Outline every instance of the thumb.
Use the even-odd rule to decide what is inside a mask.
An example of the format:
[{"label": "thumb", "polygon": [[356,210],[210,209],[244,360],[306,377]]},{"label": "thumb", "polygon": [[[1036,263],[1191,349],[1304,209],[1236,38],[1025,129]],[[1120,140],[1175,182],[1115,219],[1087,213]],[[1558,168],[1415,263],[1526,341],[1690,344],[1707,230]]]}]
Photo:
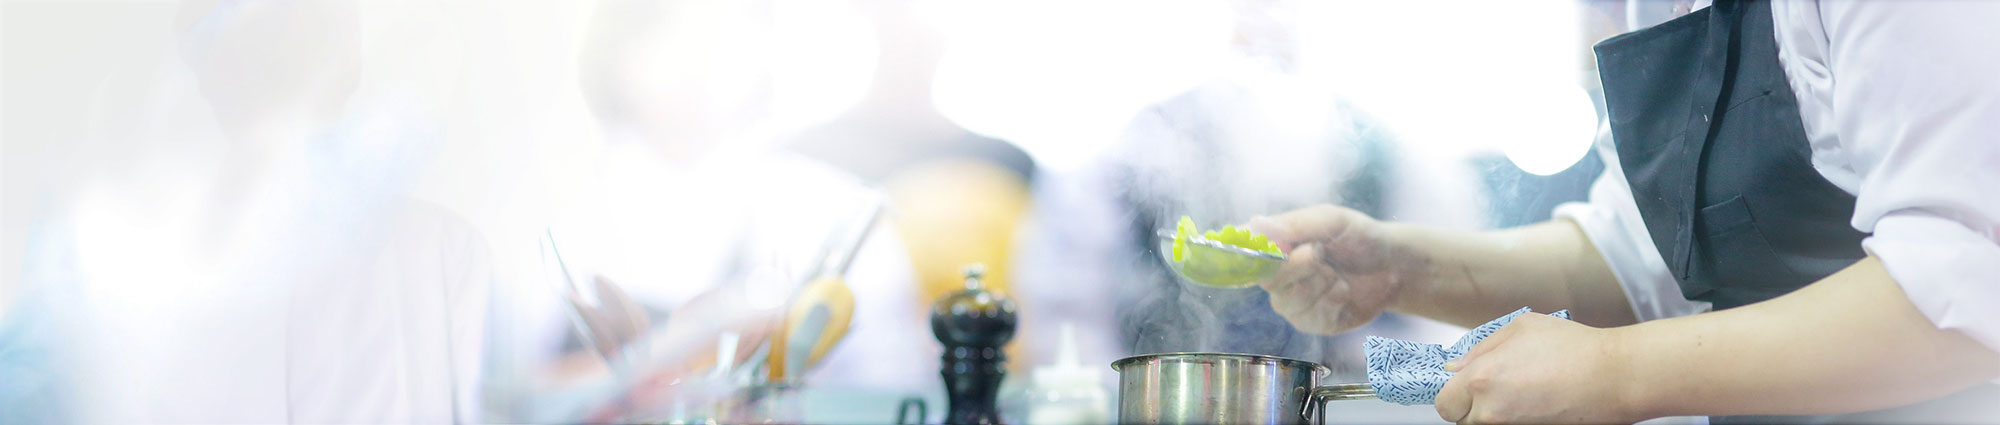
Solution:
[{"label": "thumb", "polygon": [[1442,369],[1446,372],[1451,372],[1455,373],[1462,370],[1478,357],[1502,343],[1502,341],[1490,341],[1483,341],[1463,355],[1457,358],[1448,361],[1442,365]]},{"label": "thumb", "polygon": [[1317,240],[1327,239],[1343,230],[1350,223],[1352,211],[1339,207],[1324,204],[1281,213],[1274,216],[1261,216],[1252,219],[1247,225],[1253,232],[1264,235],[1282,249],[1288,252],[1297,245]]},{"label": "thumb", "polygon": [[[1447,362],[1444,366],[1444,370],[1448,372],[1457,372],[1479,356],[1498,348],[1515,334],[1520,332],[1520,326],[1513,326],[1521,322],[1520,318],[1516,318],[1514,322],[1510,323],[1473,346],[1467,353],[1456,359]],[[1524,314],[1523,318],[1529,316]]]}]

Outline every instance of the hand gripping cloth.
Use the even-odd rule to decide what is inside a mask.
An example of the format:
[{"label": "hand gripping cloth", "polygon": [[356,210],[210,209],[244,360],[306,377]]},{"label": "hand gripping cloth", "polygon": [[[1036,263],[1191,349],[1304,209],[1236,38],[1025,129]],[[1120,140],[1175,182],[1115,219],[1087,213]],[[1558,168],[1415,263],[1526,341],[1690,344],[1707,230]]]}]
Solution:
[{"label": "hand gripping cloth", "polygon": [[[1437,394],[1455,373],[1443,371],[1443,363],[1465,355],[1477,344],[1509,323],[1515,318],[1532,310],[1525,307],[1472,329],[1450,347],[1370,336],[1364,344],[1368,379],[1380,399],[1403,405],[1433,404]],[[1564,310],[1551,313],[1552,317],[1569,319],[1568,311]]]}]

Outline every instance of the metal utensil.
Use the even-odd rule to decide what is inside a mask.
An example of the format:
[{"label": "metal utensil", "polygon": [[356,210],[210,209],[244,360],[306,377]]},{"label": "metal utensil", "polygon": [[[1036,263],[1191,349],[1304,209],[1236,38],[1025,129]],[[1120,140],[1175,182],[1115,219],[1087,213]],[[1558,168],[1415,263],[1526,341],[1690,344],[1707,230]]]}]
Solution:
[{"label": "metal utensil", "polygon": [[[552,230],[546,230],[542,242],[545,267],[553,264],[553,272],[559,274],[559,287],[567,301],[565,311],[586,347],[606,362],[617,376],[629,375],[632,369],[629,353],[645,353],[645,330],[639,329],[627,338],[616,338],[617,332],[611,325],[600,321],[600,315],[585,310],[603,311],[612,309],[631,310],[638,308],[614,288],[594,282],[590,285],[581,284],[562,258]],[[602,340],[602,336],[614,336],[613,340]]]},{"label": "metal utensil", "polygon": [[844,275],[850,267],[887,208],[887,199],[881,193],[870,190],[862,195],[848,221],[843,222],[840,227],[835,229],[823,243],[818,256],[819,261],[804,275],[807,281],[799,283],[801,286],[824,277]]},{"label": "metal utensil", "polygon": [[1158,230],[1155,234],[1159,242],[1159,251],[1165,263],[1183,280],[1200,285],[1225,288],[1245,288],[1274,275],[1285,260],[1285,256],[1232,245],[1210,239],[1192,232],[1186,235],[1185,243],[1188,251],[1184,253],[1185,260],[1177,261],[1171,253],[1177,233],[1166,230]]},{"label": "metal utensil", "polygon": [[819,261],[807,275],[809,280],[796,289],[788,304],[786,316],[764,359],[768,382],[783,382],[788,379],[797,379],[818,362],[846,335],[855,303],[851,289],[844,282],[844,276],[882,215],[887,201],[877,193],[869,192],[861,202],[857,214],[833,233],[821,248]]},{"label": "metal utensil", "polygon": [[1375,399],[1373,386],[1366,383],[1349,383],[1320,386],[1318,380],[1330,372],[1326,367],[1313,362],[1262,355],[1217,353],[1166,353],[1128,357],[1114,362],[1111,367],[1119,373],[1119,423],[1159,424],[1224,423],[1289,424],[1324,423],[1324,405],[1327,401]]},{"label": "metal utensil", "polygon": [[801,290],[792,300],[777,337],[772,340],[767,360],[767,381],[776,383],[803,377],[805,371],[820,361],[847,333],[855,305],[854,293],[837,277],[828,277],[814,282]]}]

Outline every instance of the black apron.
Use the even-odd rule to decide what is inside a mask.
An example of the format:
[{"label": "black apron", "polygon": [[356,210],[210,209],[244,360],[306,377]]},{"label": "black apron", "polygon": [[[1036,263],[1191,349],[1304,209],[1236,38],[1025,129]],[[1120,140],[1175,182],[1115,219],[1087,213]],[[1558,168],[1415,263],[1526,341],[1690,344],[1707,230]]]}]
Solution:
[{"label": "black apron", "polygon": [[[1850,226],[1856,198],[1826,180],[1814,167],[1795,96],[1780,65],[1769,2],[1718,0],[1713,6],[1647,29],[1616,36],[1595,46],[1610,125],[1619,158],[1649,234],[1687,299],[1710,302],[1717,311],[1781,296],[1840,270],[1865,257],[1860,241],[1867,236]],[[1955,400],[2000,400],[2000,388],[1984,385],[1960,394],[1906,408],[1855,415],[1814,417],[1716,417],[1711,423],[1813,423],[1922,420],[1931,416],[1881,416],[1935,412]],[[2000,418],[1966,418],[1989,422]]]}]

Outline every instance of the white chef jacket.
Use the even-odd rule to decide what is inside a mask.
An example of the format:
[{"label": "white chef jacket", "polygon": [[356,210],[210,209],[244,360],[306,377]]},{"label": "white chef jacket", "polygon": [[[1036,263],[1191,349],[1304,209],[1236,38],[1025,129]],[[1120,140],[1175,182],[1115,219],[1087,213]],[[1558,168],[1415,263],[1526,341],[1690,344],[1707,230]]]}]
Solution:
[{"label": "white chef jacket", "polygon": [[[2000,189],[2000,80],[2000,29],[2000,1],[1773,1],[1775,36],[1781,64],[1796,95],[1815,170],[1836,186],[1858,197],[1851,225],[1872,235],[1864,240],[1863,248],[1878,257],[1915,306],[1940,328],[1959,331],[2000,351]],[[1608,166],[1592,186],[1588,203],[1565,204],[1555,214],[1576,221],[1599,250],[1624,288],[1640,321],[1708,311],[1709,305],[1684,299],[1644,226],[1606,128],[1601,130],[1595,149]]]}]

